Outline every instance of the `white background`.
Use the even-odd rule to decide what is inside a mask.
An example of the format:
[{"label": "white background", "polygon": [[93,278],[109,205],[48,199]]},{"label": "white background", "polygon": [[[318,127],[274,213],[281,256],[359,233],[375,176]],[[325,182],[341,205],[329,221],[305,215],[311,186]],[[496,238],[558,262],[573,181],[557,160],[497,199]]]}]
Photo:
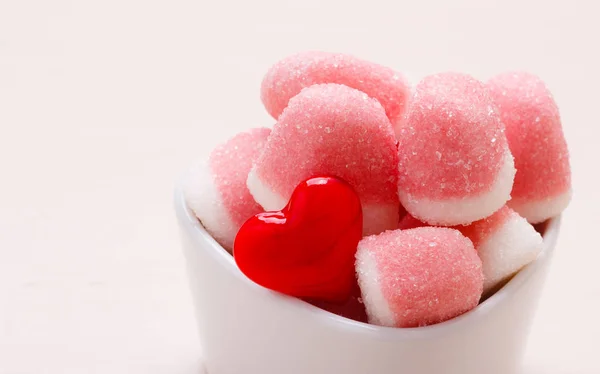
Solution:
[{"label": "white background", "polygon": [[348,52],[418,76],[444,70],[463,70],[483,79],[506,69],[528,69],[547,81],[561,109],[566,136],[571,146],[575,196],[565,216],[559,249],[532,333],[526,360],[526,374],[600,373],[600,321],[599,246],[595,240],[600,204],[598,126],[600,73],[598,8],[595,0],[541,1],[508,0],[400,1],[255,0],[234,2],[195,0],[116,0],[88,1],[0,0],[0,374],[141,373],[200,374],[200,353],[171,204],[173,181],[194,158],[201,157],[216,143],[244,128],[273,124],[259,101],[259,83],[269,65],[287,54],[307,49]]}]

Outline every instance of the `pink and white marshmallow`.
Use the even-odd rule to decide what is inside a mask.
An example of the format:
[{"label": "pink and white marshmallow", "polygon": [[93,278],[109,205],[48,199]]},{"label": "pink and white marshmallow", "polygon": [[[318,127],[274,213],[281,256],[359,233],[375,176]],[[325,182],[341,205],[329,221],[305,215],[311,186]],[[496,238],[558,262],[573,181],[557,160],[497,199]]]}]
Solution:
[{"label": "pink and white marshmallow", "polygon": [[[475,222],[467,226],[453,226],[464,235],[471,240],[483,264],[484,284],[483,294],[487,296],[494,292],[519,271],[524,267],[535,260],[543,248],[543,241],[542,237],[531,224],[508,206],[505,206],[489,217]],[[400,222],[399,228],[405,230],[428,225],[407,214]]]},{"label": "pink and white marshmallow", "polygon": [[515,171],[513,160],[504,132],[504,128],[499,115],[484,84],[468,75],[455,73],[444,73],[426,77],[416,86],[406,121],[400,128],[398,139],[399,169],[399,196],[403,206],[412,216],[431,224],[449,226],[470,223],[488,216],[503,206],[510,197]]},{"label": "pink and white marshmallow", "polygon": [[382,104],[389,119],[394,125],[402,119],[410,92],[407,80],[402,74],[391,69],[380,65],[359,59],[350,55],[315,51],[309,51],[290,56],[281,60],[270,68],[263,80],[261,90],[261,98],[267,110],[276,120],[287,106],[290,99],[298,94],[304,88],[316,84],[332,83],[341,84],[357,89],[376,99]]},{"label": "pink and white marshmallow", "polygon": [[442,322],[463,314],[477,306],[482,295],[483,287],[483,279],[482,264],[471,242],[458,231],[450,228],[422,227],[409,230],[401,230],[387,231],[381,234],[364,238],[359,242],[356,258],[356,268],[363,299],[370,322],[377,325],[400,327],[418,327]]},{"label": "pink and white marshmallow", "polygon": [[514,157],[517,171],[512,192],[512,199],[508,204],[531,223],[538,223],[560,214],[569,204],[571,196],[571,175],[567,145],[563,134],[559,110],[550,92],[542,80],[534,75],[523,72],[509,72],[493,77],[488,83],[488,87],[499,110],[506,129],[506,134],[511,151]]},{"label": "pink and white marshmallow", "polygon": [[305,179],[316,176],[327,175],[343,179],[354,188],[361,200],[363,211],[363,233],[369,235],[396,228],[398,220],[399,204],[396,187],[397,181],[397,163],[396,142],[391,125],[380,103],[363,92],[339,84],[323,84],[306,88],[291,100],[274,127],[265,147],[248,176],[247,186],[255,199],[265,210],[279,210],[285,206],[295,187]]},{"label": "pink and white marshmallow", "polygon": [[491,216],[460,229],[462,233],[472,241],[482,261],[484,277],[484,295],[488,295],[494,292],[519,271],[537,258],[543,247],[543,238],[528,221],[506,205]]},{"label": "pink and white marshmallow", "polygon": [[185,184],[184,193],[188,205],[209,233],[226,249],[231,252],[235,236],[244,222],[254,215],[263,211],[259,204],[255,202],[246,185],[246,181],[253,161],[264,147],[271,130],[267,128],[255,128],[237,135],[214,149],[207,160],[202,162],[192,169]]}]

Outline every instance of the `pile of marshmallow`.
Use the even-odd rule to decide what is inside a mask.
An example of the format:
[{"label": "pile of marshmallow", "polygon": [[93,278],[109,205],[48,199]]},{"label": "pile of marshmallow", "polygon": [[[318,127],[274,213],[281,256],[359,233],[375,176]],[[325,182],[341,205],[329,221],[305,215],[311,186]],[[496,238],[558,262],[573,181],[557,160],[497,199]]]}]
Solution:
[{"label": "pile of marshmallow", "polygon": [[[571,179],[568,152],[556,103],[543,82],[534,75],[520,72],[500,74],[484,83],[464,73],[444,73],[427,76],[411,88],[400,72],[347,55],[310,51],[285,58],[270,68],[262,83],[261,97],[267,111],[277,120],[272,128],[257,128],[239,134],[213,150],[208,159],[193,169],[185,189],[186,201],[208,232],[227,250],[235,253],[234,242],[239,229],[248,219],[261,212],[282,210],[297,186],[313,176],[334,176],[348,183],[360,198],[363,232],[355,253],[356,293],[351,304],[363,308],[370,323],[386,326],[413,327],[443,322],[471,310],[505,284],[516,273],[536,258],[542,249],[542,236],[532,227],[560,214],[571,199]],[[346,312],[325,300],[319,305],[343,315],[361,315]]]}]

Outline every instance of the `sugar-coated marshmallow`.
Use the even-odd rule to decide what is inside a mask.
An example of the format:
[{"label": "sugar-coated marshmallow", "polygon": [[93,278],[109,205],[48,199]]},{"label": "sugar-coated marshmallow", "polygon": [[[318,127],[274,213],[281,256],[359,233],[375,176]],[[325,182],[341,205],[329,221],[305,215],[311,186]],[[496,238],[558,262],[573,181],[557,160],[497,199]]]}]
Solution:
[{"label": "sugar-coated marshmallow", "polygon": [[363,234],[368,235],[396,228],[400,206],[397,194],[397,163],[396,142],[392,128],[383,108],[379,102],[361,91],[338,84],[312,85],[290,100],[288,107],[283,111],[271,134],[263,151],[258,158],[248,177],[247,185],[254,198],[266,210],[280,210],[287,202],[296,186],[305,179],[319,175],[328,175],[343,179],[353,187],[360,198],[363,212]]},{"label": "sugar-coated marshmallow", "polygon": [[186,199],[188,205],[211,235],[227,250],[231,251],[235,237],[242,224],[252,216],[262,211],[260,205],[255,202],[246,185],[247,176],[252,166],[253,161],[264,146],[271,130],[267,128],[255,128],[237,135],[214,149],[207,160],[200,163],[192,169],[185,184],[184,191]]},{"label": "sugar-coated marshmallow", "polygon": [[458,231],[450,228],[422,227],[416,229],[387,231],[381,234],[364,238],[358,245],[356,266],[358,278],[370,323],[384,326],[407,327],[423,326],[445,321],[467,312],[477,306],[483,291],[483,279],[482,264],[471,242]]},{"label": "sugar-coated marshmallow", "polygon": [[[472,241],[482,261],[484,278],[484,295],[489,295],[494,292],[522,268],[536,259],[543,247],[543,238],[523,217],[507,206],[506,205],[491,216],[473,223],[467,226],[453,226]],[[400,222],[399,229],[410,229],[428,225],[407,214]]]},{"label": "sugar-coated marshmallow", "polygon": [[571,201],[571,175],[567,145],[563,134],[559,110],[550,92],[542,80],[536,76],[525,72],[509,72],[494,77],[488,82],[488,86],[506,127],[506,134],[509,146],[514,157],[517,171],[509,205],[531,223],[542,222],[561,213]]},{"label": "sugar-coated marshmallow", "polygon": [[362,60],[347,54],[309,51],[290,56],[281,60],[270,68],[263,80],[261,90],[261,98],[268,112],[277,119],[287,105],[290,99],[296,95],[304,88],[316,84],[332,83],[341,84],[357,89],[376,99],[382,104],[389,119],[394,125],[402,119],[410,92],[407,81],[402,74],[391,69],[377,64]]},{"label": "sugar-coated marshmallow", "polygon": [[399,196],[402,204],[411,215],[428,223],[447,226],[470,223],[488,216],[503,206],[510,197],[515,171],[512,156],[509,149],[500,117],[484,84],[466,74],[444,73],[426,77],[416,86],[405,124],[400,127],[398,151],[399,155]]}]

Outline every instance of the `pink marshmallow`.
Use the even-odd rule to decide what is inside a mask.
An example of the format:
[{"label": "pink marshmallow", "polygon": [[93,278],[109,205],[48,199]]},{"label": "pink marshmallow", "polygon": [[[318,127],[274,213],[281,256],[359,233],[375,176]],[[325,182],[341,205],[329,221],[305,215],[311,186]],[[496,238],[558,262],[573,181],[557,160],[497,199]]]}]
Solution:
[{"label": "pink marshmallow", "polygon": [[[500,287],[516,273],[528,264],[536,259],[542,249],[543,240],[540,234],[522,217],[507,206],[505,206],[489,217],[475,222],[467,226],[457,226],[451,227],[458,230],[465,236],[471,240],[483,264],[484,284],[484,295],[488,296]],[[400,222],[399,228],[403,230],[428,226],[427,224],[407,214]]]},{"label": "pink marshmallow", "polygon": [[239,134],[214,149],[211,153],[207,162],[202,163],[192,170],[185,186],[185,194],[188,205],[211,235],[227,250],[231,251],[235,237],[241,226],[246,220],[258,213],[262,212],[260,205],[255,202],[246,185],[246,181],[253,162],[263,148],[271,131],[267,128],[256,128]]},{"label": "pink marshmallow", "polygon": [[446,228],[422,227],[409,230],[395,230],[364,238],[358,245],[356,265],[359,283],[370,323],[384,326],[407,327],[423,326],[442,322],[462,314],[477,306],[482,294],[483,284],[482,264],[471,242],[457,230]]},{"label": "pink marshmallow", "polygon": [[514,157],[517,171],[509,205],[532,223],[538,223],[561,213],[569,203],[571,195],[571,175],[567,145],[563,134],[559,110],[550,92],[540,78],[524,72],[503,73],[488,81],[488,86],[506,127],[506,134],[511,151]]},{"label": "pink marshmallow", "polygon": [[343,54],[311,51],[290,56],[275,64],[267,73],[262,82],[261,94],[262,100],[268,112],[277,119],[287,105],[290,99],[296,95],[304,88],[316,84],[331,83],[342,84],[359,90],[378,100],[385,109],[386,113],[392,124],[396,124],[402,118],[409,93],[408,83],[402,74],[386,67]]},{"label": "pink marshmallow", "polygon": [[276,124],[264,150],[259,157],[248,177],[248,187],[257,202],[267,210],[278,210],[284,207],[295,187],[302,181],[308,178],[321,175],[335,176],[348,182],[357,192],[361,200],[364,222],[363,229],[365,234],[372,234],[397,227],[400,206],[396,190],[397,176],[397,163],[396,142],[391,125],[380,103],[363,92],[338,84],[323,84],[306,88],[291,100]]},{"label": "pink marshmallow", "polygon": [[399,129],[399,196],[403,206],[411,215],[429,223],[447,226],[470,223],[488,216],[503,206],[509,198],[515,172],[513,161],[504,132],[504,126],[484,84],[467,75],[454,73],[445,73],[427,77],[417,85],[407,115],[407,120]]}]

